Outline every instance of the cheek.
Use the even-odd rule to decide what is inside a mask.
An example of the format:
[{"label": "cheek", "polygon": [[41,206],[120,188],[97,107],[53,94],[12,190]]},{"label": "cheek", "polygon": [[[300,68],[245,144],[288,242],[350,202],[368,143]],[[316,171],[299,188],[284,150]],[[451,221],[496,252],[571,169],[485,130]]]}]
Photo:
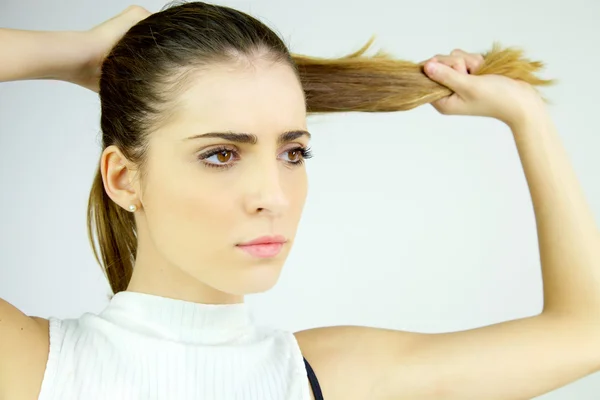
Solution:
[{"label": "cheek", "polygon": [[201,168],[201,166],[192,166],[183,170],[171,171],[163,167],[155,174],[148,188],[148,206],[147,217],[149,226],[155,239],[161,242],[159,246],[166,246],[184,254],[197,254],[199,243],[205,248],[217,249],[230,244],[231,229],[236,215],[235,206],[228,188],[223,180],[215,179],[211,173],[203,174],[193,168]]},{"label": "cheek", "polygon": [[297,220],[302,212],[306,199],[308,190],[308,183],[306,171],[302,170],[303,171],[295,171],[293,179],[286,180],[285,189],[286,194],[290,202],[290,217],[291,217]]}]

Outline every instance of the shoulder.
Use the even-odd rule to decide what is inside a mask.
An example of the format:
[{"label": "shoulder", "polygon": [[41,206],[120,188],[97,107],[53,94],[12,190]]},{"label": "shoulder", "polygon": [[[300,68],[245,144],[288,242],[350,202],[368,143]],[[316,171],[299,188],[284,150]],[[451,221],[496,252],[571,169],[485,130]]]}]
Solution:
[{"label": "shoulder", "polygon": [[48,358],[49,348],[49,321],[42,318],[28,316],[6,301],[0,299],[0,398],[13,398],[34,399],[38,396]]},{"label": "shoulder", "polygon": [[389,398],[387,381],[390,375],[389,371],[394,369],[400,347],[408,348],[415,345],[419,335],[406,333],[402,341],[398,331],[357,326],[332,326],[310,329],[294,333],[304,356],[314,369],[320,384],[325,399],[367,399],[371,400]]}]

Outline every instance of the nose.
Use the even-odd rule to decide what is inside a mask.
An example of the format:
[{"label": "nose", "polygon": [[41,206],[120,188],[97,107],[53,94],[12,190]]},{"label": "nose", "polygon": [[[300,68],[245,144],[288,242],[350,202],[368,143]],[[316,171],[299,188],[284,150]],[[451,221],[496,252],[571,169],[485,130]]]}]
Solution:
[{"label": "nose", "polygon": [[245,201],[246,211],[251,214],[266,214],[276,217],[282,215],[287,209],[289,205],[289,200],[286,194],[281,166],[275,161],[266,165],[264,164],[255,168],[245,177],[247,180],[247,195]]}]

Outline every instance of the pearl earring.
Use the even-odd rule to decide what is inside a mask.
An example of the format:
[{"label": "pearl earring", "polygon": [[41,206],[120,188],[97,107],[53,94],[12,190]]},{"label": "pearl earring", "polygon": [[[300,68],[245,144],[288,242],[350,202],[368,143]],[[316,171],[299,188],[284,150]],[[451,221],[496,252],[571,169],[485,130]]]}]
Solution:
[{"label": "pearl earring", "polygon": [[135,204],[134,206],[133,204],[129,206],[129,211],[134,212],[138,209],[137,208]]}]

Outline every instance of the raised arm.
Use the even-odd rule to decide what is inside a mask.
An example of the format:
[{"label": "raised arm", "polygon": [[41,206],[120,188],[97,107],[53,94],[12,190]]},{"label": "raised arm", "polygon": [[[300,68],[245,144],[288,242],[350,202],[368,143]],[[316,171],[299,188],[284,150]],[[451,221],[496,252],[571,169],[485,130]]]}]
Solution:
[{"label": "raised arm", "polygon": [[0,65],[0,82],[34,79],[48,79],[67,80],[74,75],[78,69],[83,69],[84,59],[85,36],[80,32],[54,32],[30,31],[0,28],[0,54],[3,61]]},{"label": "raised arm", "polygon": [[[101,61],[117,39],[123,35],[129,27],[149,14],[145,9],[132,6],[116,17],[87,32],[37,32],[0,28],[0,82],[34,79],[54,79],[72,82],[93,90],[97,90],[98,71]],[[17,399],[36,398],[40,388],[48,353],[48,320],[27,316],[6,301],[0,299],[0,399]]]},{"label": "raised arm", "polygon": [[117,40],[122,37],[131,26],[150,15],[148,11],[138,6],[131,6],[113,18],[85,32],[73,31],[30,31],[0,28],[0,82],[37,79],[47,79],[62,80],[80,85],[94,91],[98,91],[98,82],[101,63]]},{"label": "raised arm", "polygon": [[[600,369],[600,237],[591,212],[544,103],[536,92],[526,84],[498,76],[469,76],[442,65],[429,76],[450,88],[456,93],[433,105],[444,114],[463,114],[489,116],[502,120],[511,128],[532,197],[536,219],[544,287],[544,307],[539,315],[462,332],[429,335],[359,327],[335,327],[314,329],[296,334],[305,355],[321,378],[325,398],[338,398],[462,400],[471,399],[530,399],[574,381]],[[440,57],[441,61],[450,65],[471,64],[472,71],[481,60],[472,55],[461,53],[452,57]]]}]

